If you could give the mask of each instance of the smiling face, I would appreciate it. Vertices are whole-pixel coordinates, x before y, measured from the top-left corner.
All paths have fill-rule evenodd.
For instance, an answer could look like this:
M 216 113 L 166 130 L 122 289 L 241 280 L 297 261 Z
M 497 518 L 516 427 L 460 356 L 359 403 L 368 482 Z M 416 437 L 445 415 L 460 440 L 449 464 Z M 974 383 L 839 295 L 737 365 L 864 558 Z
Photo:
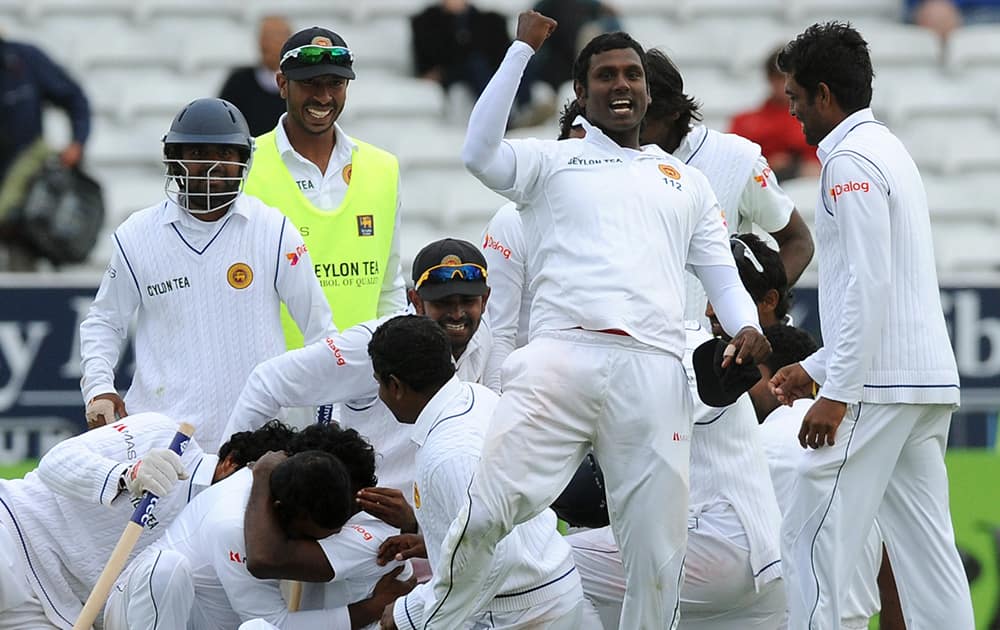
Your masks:
M 288 117 L 295 127 L 310 135 L 317 136 L 332 132 L 333 125 L 345 107 L 347 93 L 348 79 L 332 75 L 324 75 L 299 81 L 290 80 L 279 72 L 277 78 L 280 94 L 286 100 Z
M 586 84 L 575 83 L 574 87 L 577 98 L 584 110 L 589 121 L 622 146 L 638 149 L 639 128 L 650 102 L 644 69 L 638 53 L 633 48 L 620 48 L 597 53 L 591 56 L 586 76 Z
M 453 357 L 457 360 L 462 354 L 475 333 L 478 329 L 487 303 L 488 293 L 484 296 L 450 295 L 438 300 L 427 300 L 420 298 L 416 291 L 411 291 L 410 298 L 418 314 L 427 316 L 437 322 L 448 336 L 451 346 Z
M 784 82 L 785 90 L 789 103 L 789 113 L 801 123 L 806 142 L 815 147 L 836 125 L 829 123 L 823 113 L 829 96 L 829 91 L 824 84 L 820 84 L 815 95 L 810 96 L 807 90 L 796 81 L 792 74 L 786 74 Z

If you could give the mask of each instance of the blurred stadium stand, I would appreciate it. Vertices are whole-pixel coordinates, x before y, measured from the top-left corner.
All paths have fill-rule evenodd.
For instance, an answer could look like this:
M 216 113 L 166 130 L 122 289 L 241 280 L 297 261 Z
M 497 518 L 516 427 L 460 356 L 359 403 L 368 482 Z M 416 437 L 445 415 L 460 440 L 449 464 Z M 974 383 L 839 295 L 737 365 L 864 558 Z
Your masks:
M 478 185 L 461 167 L 462 117 L 449 112 L 450 100 L 436 85 L 410 77 L 409 17 L 430 0 L 369 0 L 347 3 L 289 0 L 278 4 L 252 0 L 91 0 L 0 0 L 0 30 L 11 38 L 38 43 L 82 81 L 95 109 L 94 131 L 87 152 L 87 165 L 106 186 L 110 207 L 108 232 L 131 212 L 161 198 L 160 138 L 175 111 L 193 97 L 216 94 L 228 68 L 256 59 L 255 27 L 260 15 L 276 10 L 288 15 L 296 28 L 320 22 L 341 33 L 356 53 L 358 80 L 352 84 L 342 122 L 347 132 L 396 152 L 401 161 L 404 216 L 404 265 L 427 239 L 447 234 L 475 240 L 502 199 Z M 676 0 L 609 0 L 619 10 L 625 27 L 645 45 L 662 47 L 679 63 L 689 91 L 702 102 L 707 125 L 724 129 L 733 113 L 757 104 L 765 93 L 759 65 L 765 53 L 818 19 L 850 19 L 870 41 L 877 74 L 873 107 L 907 144 L 923 172 L 933 213 L 938 266 L 941 271 L 1000 269 L 997 247 L 955 246 L 964 243 L 1000 241 L 1000 201 L 989 195 L 988 183 L 1000 181 L 1000 25 L 967 26 L 954 34 L 945 48 L 930 32 L 900 22 L 900 0 Z M 784 183 L 807 218 L 812 221 L 816 181 L 788 181 Z M 480 0 L 477 5 L 499 10 L 513 17 L 531 1 Z M 66 136 L 67 124 L 52 114 L 47 133 L 56 143 Z M 517 135 L 555 136 L 555 119 Z M 102 245 L 82 269 L 101 269 L 108 253 Z M 558 96 L 571 95 L 571 85 L 564 85 Z

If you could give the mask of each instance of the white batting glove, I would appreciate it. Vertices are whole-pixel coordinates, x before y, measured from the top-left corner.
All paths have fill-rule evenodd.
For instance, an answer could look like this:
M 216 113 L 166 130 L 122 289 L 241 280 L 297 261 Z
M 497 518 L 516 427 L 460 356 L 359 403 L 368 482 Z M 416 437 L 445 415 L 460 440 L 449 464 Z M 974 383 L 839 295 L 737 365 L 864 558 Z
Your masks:
M 149 451 L 139 460 L 127 468 L 122 477 L 122 481 L 125 487 L 133 496 L 138 497 L 147 490 L 159 497 L 164 497 L 179 480 L 187 479 L 188 475 L 183 466 L 179 455 L 165 447 Z
M 111 400 L 105 399 L 93 399 L 87 404 L 85 413 L 88 429 L 99 427 L 114 422 L 115 418 L 115 411 L 114 404 Z

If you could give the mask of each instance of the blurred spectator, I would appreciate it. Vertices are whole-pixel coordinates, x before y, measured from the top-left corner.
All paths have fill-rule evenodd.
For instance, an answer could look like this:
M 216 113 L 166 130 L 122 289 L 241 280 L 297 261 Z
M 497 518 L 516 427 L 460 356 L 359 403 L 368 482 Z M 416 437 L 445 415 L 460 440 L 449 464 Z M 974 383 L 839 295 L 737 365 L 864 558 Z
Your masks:
M 457 83 L 465 85 L 471 92 L 473 97 L 477 98 L 502 60 L 510 43 L 505 16 L 493 11 L 482 11 L 465 0 L 444 0 L 411 17 L 412 41 L 417 76 L 440 83 L 446 89 Z
M 42 117 L 44 105 L 50 103 L 64 110 L 71 119 L 72 141 L 59 154 L 60 162 L 67 167 L 77 167 L 81 160 L 84 145 L 90 132 L 90 109 L 88 101 L 79 84 L 37 47 L 0 38 L 0 238 L 4 243 L 6 257 L 0 257 L 0 268 L 15 271 L 33 270 L 38 257 L 35 251 L 25 246 L 16 226 L 16 213 L 35 175 L 39 173 L 49 153 L 43 138 Z
M 572 80 L 573 65 L 579 51 L 588 40 L 601 33 L 621 30 L 621 24 L 614 8 L 597 0 L 541 0 L 534 5 L 535 10 L 558 21 L 558 26 L 541 49 L 537 52 L 526 70 L 525 75 L 532 80 L 542 81 L 550 85 L 556 92 L 564 82 Z
M 929 29 L 939 35 L 942 40 L 946 40 L 950 33 L 964 24 L 991 22 L 1000 21 L 1000 0 L 906 0 L 906 8 L 909 19 L 916 25 Z
M 289 24 L 284 17 L 272 15 L 262 18 L 259 27 L 259 37 L 260 59 L 257 65 L 241 67 L 232 71 L 221 90 L 220 97 L 234 104 L 244 115 L 247 120 L 251 134 L 255 137 L 273 129 L 278 119 L 285 111 L 285 102 L 280 95 L 275 76 L 279 66 L 279 56 L 282 45 L 290 36 L 292 32 Z
M 777 69 L 776 60 L 780 48 L 767 57 L 764 68 L 769 88 L 769 96 L 759 108 L 736 115 L 731 122 L 729 132 L 742 136 L 760 145 L 762 152 L 779 180 L 818 175 L 820 168 L 815 149 L 807 144 L 800 123 L 790 115 L 787 95 L 784 90 L 784 75 Z

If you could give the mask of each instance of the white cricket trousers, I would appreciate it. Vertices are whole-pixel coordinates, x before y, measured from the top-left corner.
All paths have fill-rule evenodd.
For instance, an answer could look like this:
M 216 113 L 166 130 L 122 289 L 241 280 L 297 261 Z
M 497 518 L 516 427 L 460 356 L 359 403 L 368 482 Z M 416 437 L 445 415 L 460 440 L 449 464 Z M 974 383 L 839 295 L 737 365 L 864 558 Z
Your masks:
M 33 591 L 25 576 L 27 569 L 22 557 L 21 550 L 13 534 L 0 522 L 0 630 L 50 630 L 57 627 L 46 616 L 41 603 Z
M 622 554 L 627 583 L 621 620 L 622 628 L 669 630 L 678 622 L 678 595 L 686 542 L 692 405 L 686 375 L 679 358 L 625 336 L 579 330 L 548 332 L 511 354 L 503 366 L 504 389 L 487 435 L 480 464 L 470 489 L 469 502 L 454 522 L 443 543 L 436 592 L 441 607 L 425 627 L 452 630 L 462 622 L 449 616 L 475 599 L 487 577 L 495 545 L 517 525 L 539 514 L 561 493 L 592 445 L 603 468 L 611 523 Z
M 189 563 L 186 557 L 174 551 L 148 548 L 135 558 L 112 589 L 105 610 L 105 630 L 186 630 L 194 600 L 194 587 Z
M 838 628 L 844 599 L 876 516 L 890 557 L 908 630 L 974 630 L 974 622 L 969 588 L 956 546 L 951 521 L 944 454 L 952 409 L 949 405 L 862 404 L 850 405 L 835 437 L 835 445 L 809 451 L 800 459 L 797 483 L 782 527 L 783 567 L 789 602 L 789 628 L 793 630 L 833 630 Z
M 722 504 L 689 519 L 688 540 L 685 561 L 685 575 L 680 594 L 680 630 L 776 630 L 785 626 L 786 600 L 784 587 L 780 579 L 773 580 L 756 590 L 746 539 L 737 517 L 730 507 Z M 620 555 L 609 528 L 600 528 L 576 533 L 568 537 L 589 605 L 585 613 L 591 618 L 598 617 L 606 630 L 626 629 L 617 623 L 625 589 L 625 582 Z

